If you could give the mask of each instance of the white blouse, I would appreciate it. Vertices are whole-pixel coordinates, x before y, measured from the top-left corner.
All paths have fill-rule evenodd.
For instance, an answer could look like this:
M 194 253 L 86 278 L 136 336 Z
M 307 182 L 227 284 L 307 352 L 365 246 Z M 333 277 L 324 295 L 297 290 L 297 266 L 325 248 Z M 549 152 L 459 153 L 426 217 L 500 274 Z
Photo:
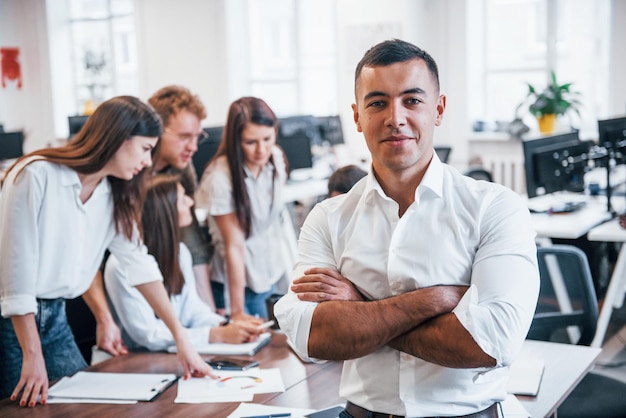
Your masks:
M 290 222 L 281 197 L 286 178 L 285 166 L 282 151 L 277 146 L 273 150 L 273 156 L 279 178 L 273 179 L 273 167 L 271 163 L 263 167 L 257 179 L 246 169 L 245 183 L 250 199 L 252 216 L 251 233 L 245 243 L 245 261 L 248 287 L 259 294 L 268 291 L 292 266 L 284 256 L 286 246 L 296 246 L 295 239 L 285 235 L 284 222 Z M 230 169 L 225 156 L 220 156 L 205 170 L 196 194 L 196 207 L 206 209 L 209 215 L 207 220 L 216 251 L 212 263 L 211 280 L 227 284 L 225 268 L 226 254 L 223 237 L 213 217 L 235 212 Z
M 163 321 L 155 316 L 154 311 L 139 291 L 135 288 L 129 285 L 125 268 L 121 265 L 114 255 L 107 260 L 104 275 L 105 285 L 115 319 L 122 331 L 124 342 L 131 350 L 146 349 L 150 351 L 162 351 L 176 344 L 173 336 Z M 209 339 L 210 328 L 219 326 L 224 321 L 223 317 L 215 313 L 202 301 L 197 293 L 193 270 L 191 253 L 184 243 L 180 243 L 179 260 L 185 283 L 180 294 L 170 296 L 171 305 L 175 314 L 187 332 L 193 345 L 197 347 L 207 343 Z
M 0 304 L 3 317 L 36 313 L 36 299 L 74 298 L 84 293 L 89 287 L 102 261 L 106 248 L 126 267 L 130 286 L 162 279 L 158 266 L 139 239 L 130 241 L 121 233 L 117 234 L 114 226 L 112 192 L 108 180 L 104 179 L 98 184 L 90 198 L 83 204 L 80 199 L 81 185 L 77 172 L 63 165 L 52 163 L 35 156 L 36 160 L 26 166 L 16 180 L 15 176 L 23 165 L 14 168 L 5 180 L 0 198 Z

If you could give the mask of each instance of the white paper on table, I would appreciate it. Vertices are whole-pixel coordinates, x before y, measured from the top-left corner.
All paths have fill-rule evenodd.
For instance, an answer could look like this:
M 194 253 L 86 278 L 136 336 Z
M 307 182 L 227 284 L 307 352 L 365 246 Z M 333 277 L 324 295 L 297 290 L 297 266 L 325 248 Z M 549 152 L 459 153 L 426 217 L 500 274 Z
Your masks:
M 313 409 L 307 409 L 275 406 L 249 403 L 241 403 L 237 409 L 230 414 L 227 418 L 239 418 L 248 416 L 277 414 L 284 413 L 291 413 L 291 418 L 301 418 L 316 411 Z
M 91 403 L 91 400 L 99 400 L 103 403 L 109 403 L 113 400 L 136 401 L 150 401 L 178 379 L 175 374 L 125 373 L 115 373 L 79 371 L 70 377 L 65 377 L 51 387 L 48 392 L 49 398 L 56 398 L 85 399 Z
M 139 401 L 127 400 L 103 399 L 72 398 L 58 398 L 48 397 L 46 404 L 63 404 L 67 403 L 76 404 L 137 404 Z
M 135 404 L 139 402 L 135 400 L 104 399 L 80 398 L 57 398 L 49 396 L 45 404 L 61 404 L 68 403 L 77 404 L 81 403 L 86 404 L 94 404 L 96 403 L 101 404 Z M 62 384 L 63 381 L 69 380 L 69 376 L 65 376 L 60 379 L 56 384 Z M 41 397 L 40 395 L 37 402 L 40 402 Z
M 175 403 L 224 402 L 243 402 L 252 400 L 254 394 L 263 393 L 284 392 L 285 388 L 280 370 L 276 368 L 267 369 L 254 368 L 244 371 L 219 371 L 220 379 L 213 379 L 208 377 L 200 378 L 191 378 L 187 380 L 179 380 L 177 397 Z
M 530 415 L 519 400 L 515 396 L 511 394 L 507 394 L 507 396 L 501 404 L 504 417 L 509 418 L 530 418 Z
M 542 359 L 532 357 L 528 355 L 523 355 L 513 361 L 509 368 L 509 378 L 506 387 L 507 393 L 519 395 L 525 395 L 536 396 L 538 392 L 545 368 L 545 365 Z

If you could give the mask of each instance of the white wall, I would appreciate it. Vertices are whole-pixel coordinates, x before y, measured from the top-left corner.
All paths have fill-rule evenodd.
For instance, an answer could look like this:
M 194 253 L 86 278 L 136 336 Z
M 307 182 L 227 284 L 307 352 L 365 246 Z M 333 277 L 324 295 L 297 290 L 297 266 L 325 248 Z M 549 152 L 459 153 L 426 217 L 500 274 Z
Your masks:
M 24 130 L 25 134 L 24 148 L 27 152 L 46 145 L 54 139 L 53 131 L 52 94 L 50 75 L 49 57 L 47 47 L 46 7 L 45 0 L 0 0 L 0 47 L 18 47 L 20 52 L 19 59 L 21 67 L 23 85 L 21 89 L 17 89 L 17 84 L 13 82 L 9 83 L 5 89 L 0 86 L 0 121 L 4 126 L 5 130 Z
M 228 90 L 229 85 L 227 59 L 224 0 L 136 0 L 137 41 L 139 52 L 139 97 L 146 100 L 158 89 L 168 84 L 181 84 L 200 96 L 207 109 L 208 116 L 203 125 L 224 124 L 227 108 L 231 100 Z

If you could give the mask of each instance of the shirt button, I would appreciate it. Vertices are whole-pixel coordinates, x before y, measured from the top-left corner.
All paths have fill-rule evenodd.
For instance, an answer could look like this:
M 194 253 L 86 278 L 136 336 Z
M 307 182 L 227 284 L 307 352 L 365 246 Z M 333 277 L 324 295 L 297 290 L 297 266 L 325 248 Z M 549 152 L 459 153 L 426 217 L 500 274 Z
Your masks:
M 397 282 L 392 284 L 391 289 L 395 292 L 400 291 L 402 288 L 401 284 Z

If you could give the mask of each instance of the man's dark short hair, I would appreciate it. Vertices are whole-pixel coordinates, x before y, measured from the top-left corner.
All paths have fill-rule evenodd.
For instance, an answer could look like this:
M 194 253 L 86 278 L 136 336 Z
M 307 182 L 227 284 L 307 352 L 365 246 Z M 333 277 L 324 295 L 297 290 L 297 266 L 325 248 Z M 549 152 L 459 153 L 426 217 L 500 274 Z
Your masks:
M 366 175 L 368 175 L 366 171 L 355 165 L 347 165 L 338 169 L 329 177 L 328 184 L 328 191 L 329 197 L 334 191 L 341 194 L 346 193 L 351 189 L 353 185 Z
M 426 64 L 434 80 L 438 92 L 440 87 L 438 69 L 436 62 L 427 52 L 416 46 L 408 42 L 397 39 L 393 39 L 379 43 L 368 50 L 357 65 L 355 72 L 355 88 L 363 67 L 370 67 L 387 66 L 396 63 L 405 62 L 414 59 L 422 59 Z

